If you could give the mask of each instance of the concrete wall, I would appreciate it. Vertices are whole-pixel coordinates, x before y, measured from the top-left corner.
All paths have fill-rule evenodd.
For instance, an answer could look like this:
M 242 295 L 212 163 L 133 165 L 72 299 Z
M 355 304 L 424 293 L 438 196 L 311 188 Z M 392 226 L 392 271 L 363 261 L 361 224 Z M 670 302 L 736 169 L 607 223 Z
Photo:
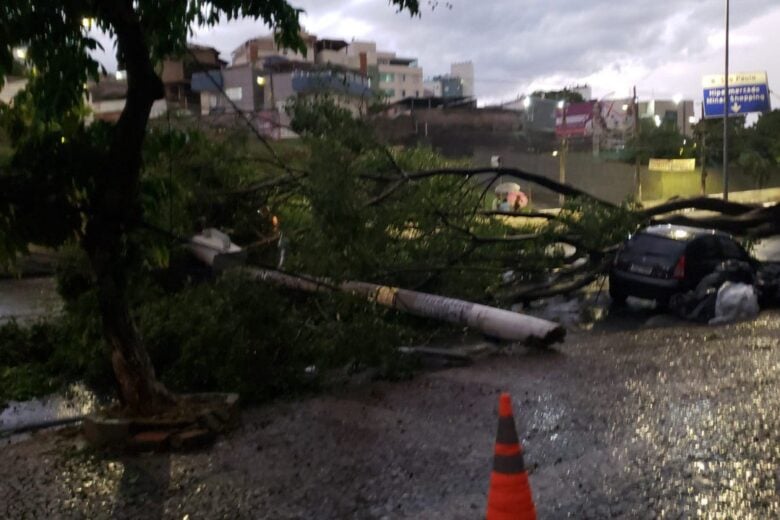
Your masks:
M 549 152 L 537 153 L 528 150 L 535 144 L 523 133 L 523 121 L 518 113 L 509 110 L 493 109 L 417 109 L 410 114 L 393 118 L 379 118 L 373 121 L 377 132 L 386 143 L 411 146 L 417 144 L 429 146 L 448 157 L 470 158 L 475 166 L 489 166 L 491 156 L 500 155 L 506 167 L 517 167 L 555 180 L 559 179 L 559 159 Z M 569 151 L 567 159 L 566 176 L 567 183 L 614 203 L 625 201 L 634 194 L 634 165 L 595 157 L 589 152 Z M 651 172 L 644 166 L 639 169 L 643 200 L 666 199 L 677 196 L 684 197 L 701 195 L 701 170 L 686 172 Z M 756 180 L 735 167 L 730 170 L 730 191 L 754 190 L 760 188 Z M 523 186 L 531 190 L 534 203 L 541 207 L 557 206 L 558 196 L 548 190 L 530 185 Z M 721 171 L 710 168 L 705 189 L 708 194 L 722 192 Z M 780 170 L 772 173 L 763 188 L 780 187 Z
M 566 182 L 598 197 L 614 203 L 621 203 L 634 195 L 634 166 L 626 163 L 600 160 L 589 153 L 571 153 L 567 155 Z M 664 172 L 648 171 L 645 165 L 639 168 L 642 194 L 641 200 L 665 200 L 675 197 L 691 197 L 701 195 L 701 170 L 682 172 Z M 491 156 L 500 155 L 506 167 L 517 167 L 555 180 L 559 180 L 559 159 L 549 154 L 534 154 L 522 152 L 511 146 L 476 146 L 472 158 L 475 165 L 489 165 Z M 730 192 L 760 189 L 755 179 L 734 167 L 730 172 Z M 557 206 L 557 196 L 548 190 L 533 186 L 533 202 L 540 207 Z M 706 194 L 722 193 L 722 173 L 718 170 L 709 170 L 706 182 Z M 780 171 L 775 171 L 763 187 L 771 188 L 780 186 Z
M 625 163 L 595 161 L 591 154 L 570 152 L 567 159 L 566 178 L 567 183 L 613 203 L 623 202 L 633 193 L 634 177 L 634 168 Z M 475 165 L 489 165 L 491 156 L 500 155 L 504 166 L 515 167 L 555 180 L 559 180 L 559 159 L 549 154 L 536 154 L 519 151 L 516 147 L 496 146 L 477 146 L 472 157 Z M 520 181 L 523 191 L 530 191 L 533 204 L 538 207 L 550 207 L 558 205 L 558 195 L 548 190 Z
M 472 156 L 477 145 L 506 146 L 518 146 L 517 135 L 521 128 L 521 121 L 517 113 L 505 110 L 465 109 L 451 109 L 443 110 L 435 109 L 416 109 L 409 115 L 403 115 L 392 119 L 383 117 L 374 120 L 374 125 L 380 137 L 388 143 L 408 145 L 421 144 L 430 146 L 447 156 L 466 157 Z

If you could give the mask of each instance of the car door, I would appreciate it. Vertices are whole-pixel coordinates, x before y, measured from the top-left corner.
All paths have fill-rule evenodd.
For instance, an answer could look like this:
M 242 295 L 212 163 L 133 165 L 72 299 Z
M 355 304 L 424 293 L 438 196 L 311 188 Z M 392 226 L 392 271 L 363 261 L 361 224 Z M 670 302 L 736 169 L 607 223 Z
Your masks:
M 692 241 L 689 245 L 686 254 L 686 285 L 691 288 L 695 287 L 703 277 L 713 272 L 722 260 L 722 252 L 718 241 L 716 237 L 711 235 L 706 235 Z

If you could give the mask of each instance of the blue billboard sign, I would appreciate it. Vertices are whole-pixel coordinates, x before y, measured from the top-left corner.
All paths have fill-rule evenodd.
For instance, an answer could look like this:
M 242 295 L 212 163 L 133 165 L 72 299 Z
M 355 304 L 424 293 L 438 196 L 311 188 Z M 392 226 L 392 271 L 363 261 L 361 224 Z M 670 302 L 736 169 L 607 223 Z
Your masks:
M 766 73 L 749 73 L 729 75 L 728 115 L 746 114 L 756 112 L 767 112 L 771 110 L 770 101 L 770 92 L 768 86 Z M 718 76 L 705 76 L 703 83 L 703 95 L 704 117 L 709 118 L 724 117 L 725 86 L 724 75 Z

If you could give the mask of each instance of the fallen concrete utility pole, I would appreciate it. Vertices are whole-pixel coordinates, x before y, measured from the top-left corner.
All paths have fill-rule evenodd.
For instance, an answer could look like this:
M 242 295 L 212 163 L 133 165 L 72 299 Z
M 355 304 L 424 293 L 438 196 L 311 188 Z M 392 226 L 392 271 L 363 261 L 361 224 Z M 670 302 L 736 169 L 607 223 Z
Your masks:
M 352 281 L 338 283 L 290 275 L 274 270 L 245 267 L 241 270 L 254 279 L 308 292 L 336 290 L 364 297 L 370 301 L 415 315 L 469 326 L 487 335 L 504 340 L 532 345 L 544 346 L 564 340 L 566 330 L 556 323 L 506 310 L 457 299 L 371 283 Z M 232 266 L 231 260 L 241 254 L 241 248 L 230 242 L 229 237 L 216 230 L 206 230 L 191 240 L 191 250 L 203 262 L 216 268 Z

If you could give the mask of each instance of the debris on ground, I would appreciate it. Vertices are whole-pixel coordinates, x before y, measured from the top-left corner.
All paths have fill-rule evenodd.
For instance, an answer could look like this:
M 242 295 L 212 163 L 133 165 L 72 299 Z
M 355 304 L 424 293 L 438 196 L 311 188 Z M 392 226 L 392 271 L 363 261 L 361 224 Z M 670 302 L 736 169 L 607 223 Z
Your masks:
M 610 301 L 608 294 L 595 283 L 583 290 L 567 295 L 560 295 L 533 301 L 524 306 L 520 304 L 514 306 L 512 310 L 521 310 L 530 315 L 557 323 L 569 329 L 577 329 L 590 330 L 594 324 L 604 318 L 608 313 Z
M 755 318 L 760 311 L 757 296 L 753 286 L 748 284 L 739 283 L 725 282 L 718 291 L 715 309 L 715 317 L 708 322 L 712 325 L 735 322 Z
M 669 309 L 682 318 L 687 320 L 714 325 L 752 318 L 758 314 L 759 309 L 757 292 L 754 287 L 756 283 L 756 275 L 753 266 L 746 262 L 733 260 L 720 263 L 713 272 L 703 278 L 694 290 L 674 295 L 669 301 Z
M 238 394 L 204 393 L 179 396 L 179 404 L 172 411 L 155 416 L 127 418 L 117 411 L 107 410 L 87 416 L 83 422 L 83 432 L 86 439 L 92 446 L 126 449 L 130 451 L 164 451 L 170 449 L 193 449 L 207 445 L 215 439 L 216 435 L 230 430 L 236 427 L 239 419 Z

